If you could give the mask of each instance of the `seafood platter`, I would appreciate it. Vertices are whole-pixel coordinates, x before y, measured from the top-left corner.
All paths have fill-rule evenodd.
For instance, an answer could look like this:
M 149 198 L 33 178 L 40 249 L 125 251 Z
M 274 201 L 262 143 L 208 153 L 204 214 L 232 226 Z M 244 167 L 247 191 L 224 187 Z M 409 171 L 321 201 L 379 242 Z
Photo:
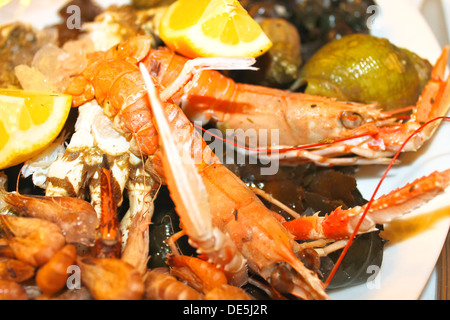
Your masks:
M 0 300 L 378 300 L 419 300 L 432 274 L 450 226 L 450 151 L 448 147 L 450 95 L 448 64 L 449 46 L 441 48 L 421 15 L 408 1 L 366 0 L 353 1 L 289 0 L 284 1 L 224 0 L 0 1 Z

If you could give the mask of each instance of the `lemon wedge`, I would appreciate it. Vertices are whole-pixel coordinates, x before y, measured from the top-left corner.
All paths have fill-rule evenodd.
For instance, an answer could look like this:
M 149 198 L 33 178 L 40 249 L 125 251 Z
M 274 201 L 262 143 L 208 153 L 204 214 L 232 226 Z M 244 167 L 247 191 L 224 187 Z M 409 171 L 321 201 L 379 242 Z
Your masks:
M 248 13 L 237 0 L 178 0 L 169 7 L 162 18 L 159 27 L 159 35 L 166 45 L 181 54 L 190 58 L 203 57 L 257 57 L 268 51 L 272 44 L 259 25 Z
M 42 152 L 59 134 L 63 127 L 70 111 L 72 99 L 70 95 L 9 89 L 0 89 L 0 170 L 19 164 Z

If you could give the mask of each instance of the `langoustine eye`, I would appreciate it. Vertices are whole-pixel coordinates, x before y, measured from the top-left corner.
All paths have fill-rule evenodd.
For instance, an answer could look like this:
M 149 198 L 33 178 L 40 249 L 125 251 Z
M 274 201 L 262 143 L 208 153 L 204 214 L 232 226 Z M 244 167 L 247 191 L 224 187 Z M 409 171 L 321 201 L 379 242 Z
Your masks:
M 291 292 L 294 288 L 294 285 L 291 280 L 293 278 L 292 271 L 285 263 L 279 263 L 276 268 L 272 273 L 269 279 L 270 284 L 278 291 L 282 293 L 287 293 Z
M 359 113 L 350 111 L 343 111 L 340 116 L 340 120 L 343 126 L 348 129 L 354 129 L 362 125 L 364 120 L 363 119 L 363 118 Z

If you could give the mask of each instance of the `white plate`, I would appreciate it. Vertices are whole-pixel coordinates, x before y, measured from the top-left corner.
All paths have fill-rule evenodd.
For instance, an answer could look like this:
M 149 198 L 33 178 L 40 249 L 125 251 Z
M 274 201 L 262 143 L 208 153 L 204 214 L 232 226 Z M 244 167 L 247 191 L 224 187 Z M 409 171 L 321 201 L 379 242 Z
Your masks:
M 450 190 L 421 208 L 411 215 L 401 220 L 408 225 L 412 225 L 421 218 L 421 229 L 418 233 L 407 232 L 402 241 L 396 241 L 386 246 L 382 268 L 375 279 L 369 283 L 345 289 L 329 292 L 332 299 L 418 299 L 427 283 L 438 258 L 450 225 L 449 208 L 447 214 L 435 211 L 450 206 Z M 375 35 L 385 37 L 397 45 L 410 49 L 434 63 L 442 50 L 429 27 L 419 12 L 406 0 L 378 0 L 374 18 L 371 31 Z M 450 125 L 444 122 L 434 137 L 418 152 L 401 155 L 402 164 L 393 168 L 379 190 L 380 195 L 435 170 L 443 170 L 449 168 L 450 158 L 450 150 L 447 139 L 450 135 Z M 48 0 L 29 0 L 30 6 L 21 6 L 19 0 L 13 0 L 0 9 L 0 24 L 19 20 L 29 22 L 40 28 L 46 25 L 60 22 L 56 12 L 66 1 Z M 368 200 L 385 169 L 383 166 L 360 167 L 357 174 L 358 188 Z M 126 3 L 126 1 L 104 1 L 98 3 Z M 385 228 L 394 232 L 398 228 Z
M 413 230 L 404 231 L 403 240 L 394 240 L 386 246 L 381 269 L 374 280 L 366 284 L 331 292 L 330 296 L 334 299 L 419 299 L 422 292 L 435 266 L 450 225 L 450 189 L 446 192 L 412 214 L 403 218 L 402 221 Z M 372 26 L 371 33 L 377 36 L 385 37 L 398 46 L 406 48 L 416 53 L 434 63 L 440 55 L 441 49 L 430 28 L 420 13 L 408 0 L 377 0 L 378 6 Z M 401 154 L 402 164 L 393 168 L 382 185 L 377 195 L 381 195 L 412 180 L 428 174 L 436 170 L 444 170 L 450 168 L 450 149 L 447 140 L 450 134 L 450 128 L 449 123 L 443 122 L 432 140 L 425 144 L 417 153 Z M 357 174 L 358 188 L 367 199 L 371 197 L 374 190 L 385 169 L 381 166 L 373 167 L 360 167 Z M 386 231 L 399 233 L 403 229 L 397 224 L 392 224 L 396 227 L 386 227 Z M 421 221 L 420 227 L 414 224 Z M 438 210 L 444 208 L 448 210 Z

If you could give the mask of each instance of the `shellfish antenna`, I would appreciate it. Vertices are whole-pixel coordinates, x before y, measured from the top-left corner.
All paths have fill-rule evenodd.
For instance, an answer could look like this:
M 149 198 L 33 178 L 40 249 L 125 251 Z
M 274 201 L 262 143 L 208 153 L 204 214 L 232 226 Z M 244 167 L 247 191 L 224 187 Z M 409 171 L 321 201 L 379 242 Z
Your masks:
M 311 144 L 292 147 L 280 148 L 272 148 L 268 147 L 260 148 L 254 148 L 250 147 L 231 141 L 213 133 L 206 129 L 194 123 L 194 127 L 201 130 L 210 136 L 215 138 L 223 142 L 248 151 L 257 152 L 281 153 L 285 153 L 285 152 L 298 150 L 311 148 L 323 146 L 354 139 L 366 136 L 370 136 L 374 133 L 366 133 L 340 139 L 333 140 Z
M 403 143 L 399 149 L 394 156 L 390 163 L 386 169 L 370 199 L 350 238 L 347 243 L 330 273 L 325 283 L 325 287 L 328 287 L 335 274 L 347 252 L 357 234 L 360 227 L 365 218 L 365 217 L 371 206 L 380 187 L 382 183 L 385 179 L 388 173 L 399 156 L 401 152 L 405 146 L 409 141 L 411 139 L 424 128 L 431 123 L 440 120 L 444 120 L 449 121 L 450 117 L 442 116 L 431 119 L 422 125 L 411 134 Z

